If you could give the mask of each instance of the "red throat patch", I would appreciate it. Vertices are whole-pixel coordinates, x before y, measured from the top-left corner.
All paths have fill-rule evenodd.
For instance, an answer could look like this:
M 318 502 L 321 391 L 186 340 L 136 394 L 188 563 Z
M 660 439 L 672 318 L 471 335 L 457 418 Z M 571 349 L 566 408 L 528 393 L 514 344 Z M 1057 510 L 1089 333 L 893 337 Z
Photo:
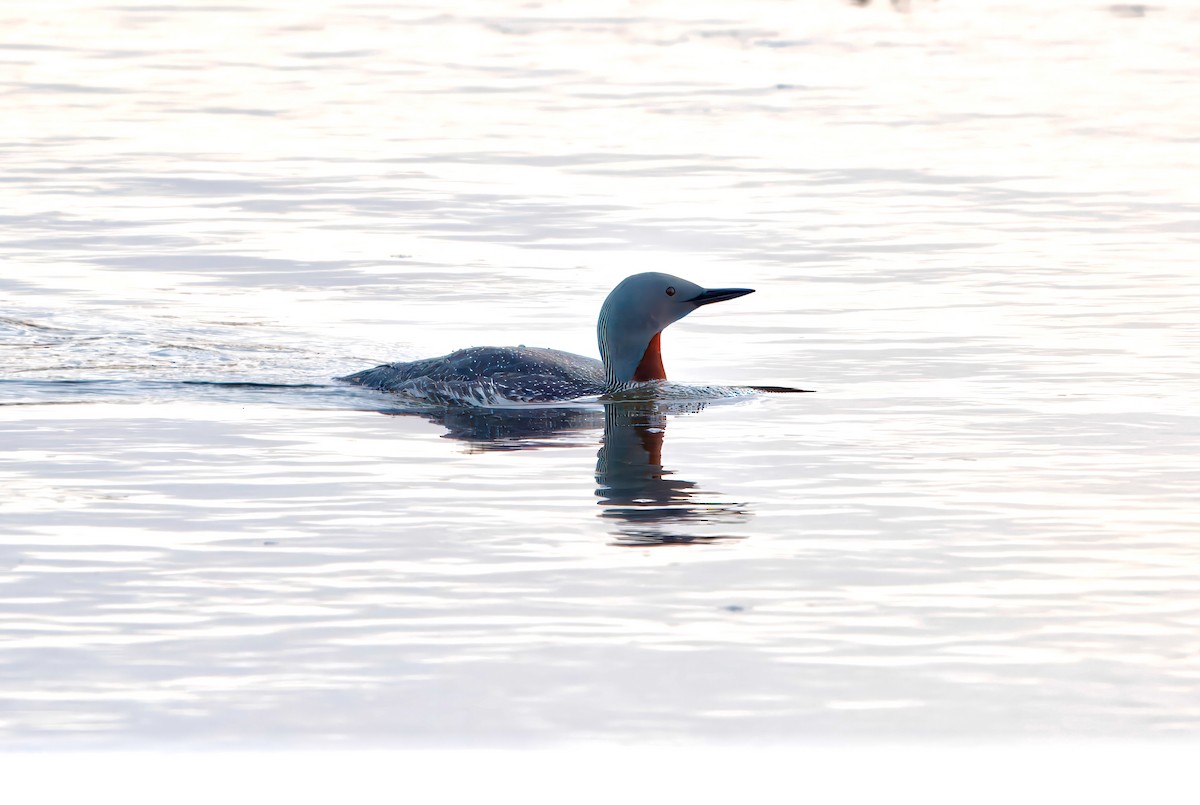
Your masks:
M 661 330 L 652 337 L 643 356 L 633 375 L 633 382 L 643 382 L 657 380 L 667 380 L 662 360 L 660 344 Z

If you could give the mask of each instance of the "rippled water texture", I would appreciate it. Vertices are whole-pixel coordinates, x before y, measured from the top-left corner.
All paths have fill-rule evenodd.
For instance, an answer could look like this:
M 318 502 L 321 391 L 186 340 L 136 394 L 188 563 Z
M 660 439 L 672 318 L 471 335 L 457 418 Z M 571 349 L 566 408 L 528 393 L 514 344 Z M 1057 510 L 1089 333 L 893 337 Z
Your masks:
M 0 7 L 0 579 L 0 747 L 499 745 L 576 741 L 728 741 L 960 736 L 1195 736 L 1200 730 L 1200 365 L 1200 49 L 1200 10 L 1193 3 L 975 2 L 743 2 L 348 4 L 335 9 L 271 0 L 235 5 L 62 2 Z M 552 346 L 593 356 L 598 304 L 620 278 L 640 270 L 665 270 L 705 285 L 754 287 L 759 293 L 701 310 L 665 333 L 663 351 L 672 381 L 795 386 L 818 391 L 703 402 L 639 400 L 498 412 L 414 408 L 331 377 L 478 344 Z

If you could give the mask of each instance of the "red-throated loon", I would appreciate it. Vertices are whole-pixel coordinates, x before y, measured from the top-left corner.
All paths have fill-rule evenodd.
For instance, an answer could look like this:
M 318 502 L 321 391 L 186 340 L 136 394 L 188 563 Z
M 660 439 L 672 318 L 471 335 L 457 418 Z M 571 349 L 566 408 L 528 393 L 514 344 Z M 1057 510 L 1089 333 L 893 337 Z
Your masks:
M 442 405 L 494 406 L 515 403 L 545 403 L 626 391 L 646 382 L 667 380 L 659 346 L 663 329 L 704 305 L 732 299 L 754 292 L 744 288 L 707 289 L 683 279 L 663 273 L 649 272 L 630 276 L 617 285 L 603 302 L 596 327 L 601 360 L 547 348 L 511 347 L 472 347 L 434 358 L 382 365 L 338 379 Z

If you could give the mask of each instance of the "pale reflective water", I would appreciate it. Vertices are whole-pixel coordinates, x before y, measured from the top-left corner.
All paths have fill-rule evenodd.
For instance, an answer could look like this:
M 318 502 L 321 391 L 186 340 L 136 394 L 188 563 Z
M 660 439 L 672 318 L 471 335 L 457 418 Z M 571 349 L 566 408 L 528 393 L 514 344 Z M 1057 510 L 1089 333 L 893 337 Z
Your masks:
M 6 87 L 0 170 L 0 747 L 498 745 L 572 741 L 739 741 L 849 737 L 1195 735 L 1200 729 L 1200 377 L 1199 8 L 1182 0 L 1151 5 L 915 2 L 909 13 L 835 2 L 353 5 L 326 11 L 258 0 L 240 6 L 46 3 L 0 9 L 0 73 Z M 546 345 L 594 355 L 594 318 L 605 292 L 626 274 L 652 269 L 760 292 L 698 312 L 667 332 L 663 351 L 673 380 L 817 388 L 818 392 L 696 405 L 647 403 L 509 412 L 409 411 L 385 395 L 332 383 L 335 374 L 480 343 Z

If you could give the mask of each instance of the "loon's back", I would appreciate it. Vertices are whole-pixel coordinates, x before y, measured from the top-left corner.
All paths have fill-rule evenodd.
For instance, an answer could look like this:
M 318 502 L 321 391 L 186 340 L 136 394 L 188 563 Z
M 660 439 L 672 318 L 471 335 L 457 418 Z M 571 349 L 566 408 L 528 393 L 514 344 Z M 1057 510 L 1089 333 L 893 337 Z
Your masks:
M 605 393 L 604 367 L 598 360 L 554 349 L 521 347 L 472 347 L 434 358 L 387 364 L 339 378 L 341 380 L 438 404 L 487 406 L 511 403 L 537 403 L 561 401 Z

